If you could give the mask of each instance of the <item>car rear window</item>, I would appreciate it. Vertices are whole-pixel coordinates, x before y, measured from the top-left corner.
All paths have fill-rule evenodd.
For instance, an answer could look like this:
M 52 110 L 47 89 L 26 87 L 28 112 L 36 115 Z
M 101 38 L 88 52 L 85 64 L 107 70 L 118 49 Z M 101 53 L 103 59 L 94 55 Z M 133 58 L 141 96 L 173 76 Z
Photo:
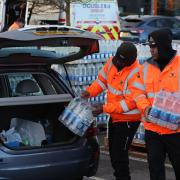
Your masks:
M 174 20 L 172 23 L 173 28 L 175 28 L 176 30 L 176 28 L 180 29 L 180 20 Z
M 37 57 L 54 58 L 59 59 L 63 57 L 67 57 L 74 54 L 78 54 L 80 51 L 80 47 L 70 46 L 57 47 L 41 46 L 30 46 L 26 47 L 11 47 L 1 48 L 0 51 L 0 58 L 6 57 L 10 56 L 14 54 L 30 54 L 32 56 Z
M 58 91 L 56 85 L 52 79 L 47 75 L 44 73 L 40 73 L 22 72 L 18 72 L 14 73 L 7 73 L 1 77 L 6 79 L 6 85 L 4 83 L 3 86 L 5 86 L 7 85 L 7 90 L 10 97 L 25 96 L 40 96 L 56 94 L 62 93 Z M 1 96 L 4 97 L 4 95 Z
M 12 74 L 8 74 L 7 77 L 8 81 L 10 86 L 9 85 L 10 89 L 11 97 L 18 96 L 26 96 L 30 95 L 37 96 L 44 95 L 44 94 L 41 88 L 35 79 L 32 75 L 33 74 L 27 73 L 10 73 Z M 24 94 L 19 93 L 16 91 L 17 87 L 20 82 L 24 81 L 25 80 L 29 80 L 35 83 L 39 90 L 40 91 L 35 92 L 31 92 Z

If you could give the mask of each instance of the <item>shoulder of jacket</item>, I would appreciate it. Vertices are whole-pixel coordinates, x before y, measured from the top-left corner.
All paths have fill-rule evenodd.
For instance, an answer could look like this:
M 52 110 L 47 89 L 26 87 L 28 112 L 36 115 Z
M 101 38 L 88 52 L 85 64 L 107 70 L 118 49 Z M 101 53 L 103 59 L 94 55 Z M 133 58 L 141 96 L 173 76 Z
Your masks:
M 143 68 L 148 65 L 158 66 L 157 65 L 157 64 L 153 59 L 151 56 L 150 58 L 149 58 L 145 61 L 144 62 L 141 66 Z
M 180 63 L 180 54 L 178 53 L 176 53 L 176 54 L 173 59 L 173 60 L 178 62 L 179 65 Z
M 180 60 L 180 54 L 178 54 L 176 55 L 178 60 Z
M 108 64 L 112 62 L 113 57 L 111 57 L 108 59 L 107 60 L 105 64 Z

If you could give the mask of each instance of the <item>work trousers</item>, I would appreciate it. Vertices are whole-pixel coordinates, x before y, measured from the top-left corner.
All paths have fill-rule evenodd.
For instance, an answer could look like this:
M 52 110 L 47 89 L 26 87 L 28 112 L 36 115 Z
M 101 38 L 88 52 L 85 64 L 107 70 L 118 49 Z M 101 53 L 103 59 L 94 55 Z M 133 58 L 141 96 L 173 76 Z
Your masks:
M 180 180 L 180 133 L 171 134 L 165 135 L 160 135 L 154 132 L 147 130 L 145 132 L 145 138 L 148 155 L 148 159 L 150 175 L 150 179 L 153 180 L 164 180 L 166 179 L 165 174 L 165 164 L 166 154 L 168 154 L 169 159 L 173 167 L 175 172 L 176 180 Z
M 138 127 L 140 122 L 124 122 L 112 123 L 111 119 L 110 118 L 109 125 L 109 131 L 108 135 L 109 143 L 109 150 L 111 161 L 112 166 L 114 170 L 114 175 L 116 178 L 116 180 L 129 180 L 131 179 L 129 169 L 129 163 L 128 150 L 133 139 L 135 133 Z

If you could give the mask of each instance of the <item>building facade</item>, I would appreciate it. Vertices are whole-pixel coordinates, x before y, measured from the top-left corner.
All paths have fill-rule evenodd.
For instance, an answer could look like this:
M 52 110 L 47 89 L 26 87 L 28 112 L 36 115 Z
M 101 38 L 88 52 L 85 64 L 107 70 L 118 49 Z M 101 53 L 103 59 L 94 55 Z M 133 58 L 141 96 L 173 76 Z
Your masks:
M 180 17 L 180 0 L 127 0 L 117 0 L 120 12 L 120 15 L 138 14 L 148 14 L 161 15 L 165 15 L 174 16 L 174 15 L 178 16 L 179 15 Z

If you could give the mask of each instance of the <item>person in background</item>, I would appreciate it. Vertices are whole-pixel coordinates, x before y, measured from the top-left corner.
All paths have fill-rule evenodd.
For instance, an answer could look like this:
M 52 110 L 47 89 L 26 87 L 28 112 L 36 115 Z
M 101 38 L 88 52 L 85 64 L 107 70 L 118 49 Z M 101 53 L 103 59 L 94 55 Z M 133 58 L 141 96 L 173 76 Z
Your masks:
M 14 10 L 12 6 L 10 6 L 6 15 L 6 21 L 8 26 L 9 26 L 14 23 L 14 22 L 16 19 L 16 15 Z
M 135 86 L 137 88 L 141 86 L 134 81 L 136 77 L 139 77 L 138 69 L 137 54 L 137 50 L 134 44 L 130 42 L 123 42 L 118 48 L 116 53 L 114 57 L 110 57 L 107 61 L 104 66 L 100 71 L 97 78 L 81 95 L 82 98 L 87 98 L 94 97 L 98 95 L 104 91 L 107 91 L 107 100 L 105 104 L 93 104 L 93 114 L 96 116 L 102 113 L 109 113 L 110 117 L 108 128 L 109 133 L 108 134 L 109 149 L 111 161 L 112 166 L 114 170 L 114 175 L 116 178 L 116 180 L 130 180 L 131 178 L 129 170 L 129 163 L 128 150 L 133 139 L 135 133 L 139 125 L 141 116 L 140 112 L 137 110 L 135 102 L 132 98 L 131 91 L 131 87 Z
M 22 3 L 21 5 L 20 3 L 20 16 L 19 14 L 20 18 L 25 18 L 26 8 L 26 3 Z
M 138 109 L 142 112 L 143 116 L 143 122 L 145 129 L 145 139 L 147 150 L 148 159 L 150 175 L 150 180 L 165 180 L 165 165 L 166 153 L 168 154 L 170 162 L 171 162 L 175 172 L 176 180 L 180 180 L 180 127 L 176 130 L 172 130 L 157 124 L 151 122 L 148 118 L 149 113 L 155 97 L 155 94 L 161 91 L 174 92 L 180 93 L 180 57 L 177 53 L 172 47 L 172 32 L 168 29 L 162 29 L 152 32 L 149 36 L 149 42 L 150 50 L 152 57 L 144 63 L 140 69 L 140 78 L 137 78 L 137 82 L 138 81 L 144 85 L 144 92 L 138 90 L 140 89 L 133 90 L 133 95 L 137 105 Z
M 14 22 L 8 29 L 8 31 L 14 30 L 24 27 L 24 19 L 22 18 L 17 18 Z

